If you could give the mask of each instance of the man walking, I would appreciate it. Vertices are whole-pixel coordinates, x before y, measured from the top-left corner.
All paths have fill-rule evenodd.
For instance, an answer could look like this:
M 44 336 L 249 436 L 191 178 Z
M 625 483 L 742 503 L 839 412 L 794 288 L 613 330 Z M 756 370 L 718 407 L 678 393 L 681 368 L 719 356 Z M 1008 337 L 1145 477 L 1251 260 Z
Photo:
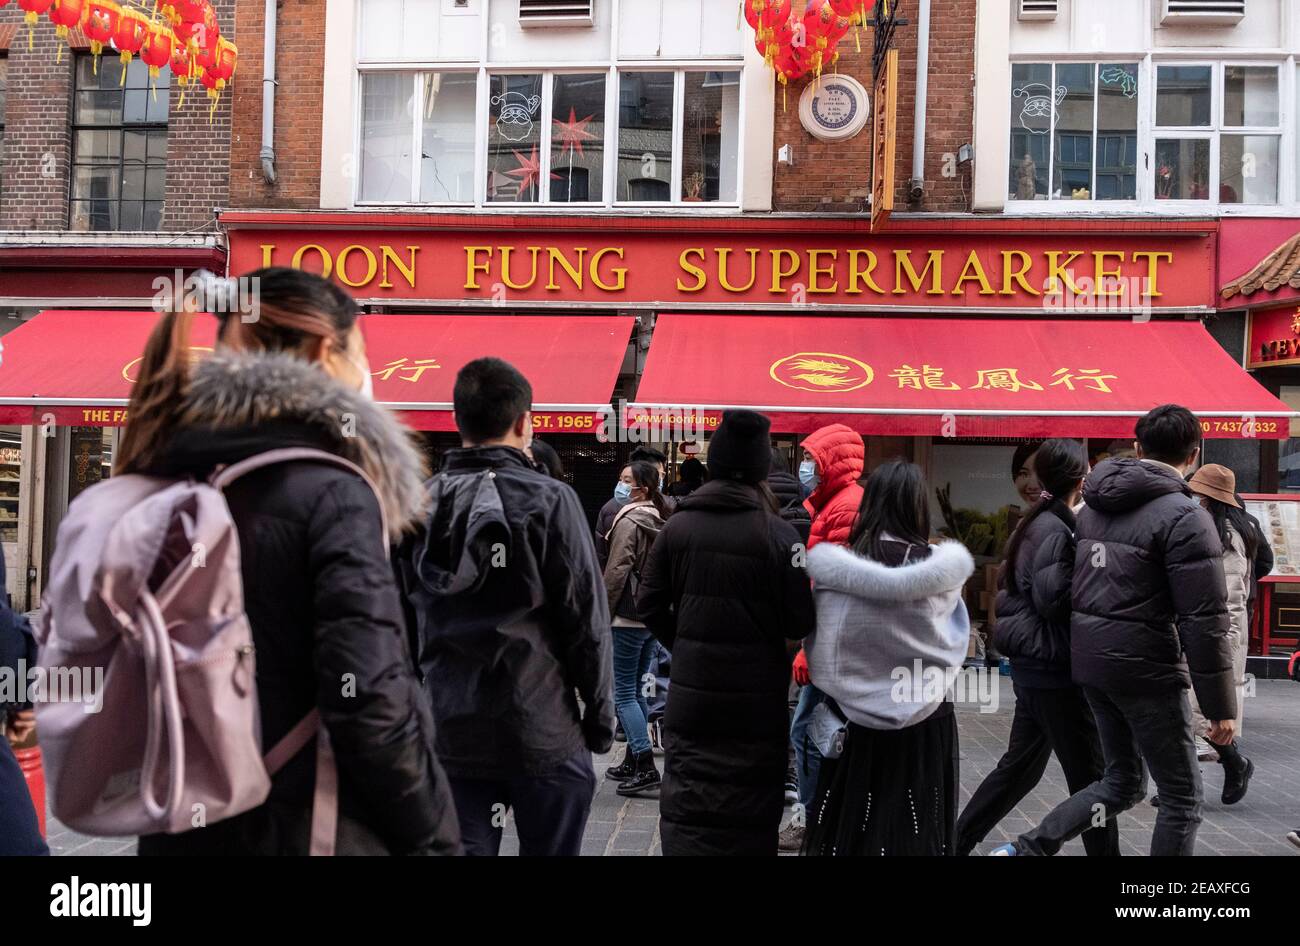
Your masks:
M 1053 855 L 1067 841 L 1137 803 L 1146 796 L 1145 762 L 1158 788 L 1160 805 L 1150 851 L 1153 856 L 1192 855 L 1200 819 L 1202 789 L 1186 691 L 1190 684 L 1209 723 L 1212 740 L 1230 742 L 1235 725 L 1236 701 L 1221 543 L 1211 518 L 1193 497 L 1184 476 L 1198 461 L 1201 436 L 1200 422 L 1187 408 L 1166 404 L 1149 412 L 1136 424 L 1137 458 L 1117 458 L 1101 462 L 1084 481 L 1085 506 L 1078 515 L 1071 626 L 1071 661 L 1074 680 L 1082 685 L 1096 720 L 1106 768 L 1103 777 L 1058 806 L 1035 828 L 992 854 Z
M 415 542 L 404 565 L 418 627 L 420 666 L 437 722 L 437 751 L 451 782 L 466 855 L 495 855 L 499 848 L 504 812 L 513 808 L 522 855 L 578 855 L 595 787 L 591 753 L 608 751 L 613 738 L 612 663 L 606 591 L 579 500 L 570 486 L 536 471 L 522 452 L 531 430 L 532 387 L 512 365 L 493 357 L 467 363 L 457 376 L 453 395 L 456 421 L 464 447 L 448 452 L 443 469 L 430 483 L 431 511 L 426 533 Z

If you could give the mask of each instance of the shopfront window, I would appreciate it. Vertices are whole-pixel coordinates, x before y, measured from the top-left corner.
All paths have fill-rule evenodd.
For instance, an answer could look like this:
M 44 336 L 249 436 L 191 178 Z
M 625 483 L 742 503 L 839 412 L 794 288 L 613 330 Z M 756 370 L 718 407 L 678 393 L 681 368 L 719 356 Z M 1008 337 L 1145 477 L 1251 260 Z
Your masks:
M 1300 418 L 1290 418 L 1289 438 L 1280 442 L 1278 454 L 1278 492 L 1300 492 Z M 1279 389 L 1279 397 L 1292 411 L 1300 411 L 1300 386 L 1284 386 Z
M 360 170 L 356 200 L 363 204 L 433 203 L 442 204 L 616 205 L 621 203 L 734 204 L 739 200 L 741 71 L 696 69 L 510 73 L 481 71 L 417 72 L 386 70 L 362 71 L 360 86 Z M 607 161 L 609 149 L 616 149 L 616 158 Z
M 91 55 L 77 57 L 73 112 L 73 160 L 69 224 L 73 230 L 161 230 L 166 178 L 168 102 L 168 71 L 164 71 L 154 82 L 159 94 L 151 95 L 148 68 L 138 57 L 125 67 L 117 57 L 100 56 L 97 70 Z
M 0 545 L 3 549 L 7 593 L 14 596 L 25 570 L 20 566 L 18 546 L 19 526 L 19 495 L 22 465 L 22 428 L 15 426 L 2 426 L 0 430 Z

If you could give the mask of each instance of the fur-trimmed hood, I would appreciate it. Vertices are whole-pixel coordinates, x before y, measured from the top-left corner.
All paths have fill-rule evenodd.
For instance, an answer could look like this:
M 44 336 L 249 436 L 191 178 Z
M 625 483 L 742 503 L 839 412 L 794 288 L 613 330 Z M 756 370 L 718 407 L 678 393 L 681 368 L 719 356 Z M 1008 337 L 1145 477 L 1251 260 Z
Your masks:
M 974 561 L 968 550 L 959 542 L 945 541 L 934 545 L 928 558 L 896 567 L 891 567 L 860 556 L 845 548 L 829 543 L 820 543 L 808 552 L 808 572 L 818 589 L 832 590 L 868 599 L 896 602 L 914 601 L 951 591 L 962 586 L 974 571 Z
M 422 520 L 425 506 L 425 460 L 410 431 L 401 425 L 392 413 L 361 394 L 351 390 L 310 363 L 285 353 L 219 351 L 197 364 L 182 406 L 180 423 L 183 428 L 222 431 L 297 424 L 308 428 L 324 449 L 357 464 L 376 485 L 395 539 Z

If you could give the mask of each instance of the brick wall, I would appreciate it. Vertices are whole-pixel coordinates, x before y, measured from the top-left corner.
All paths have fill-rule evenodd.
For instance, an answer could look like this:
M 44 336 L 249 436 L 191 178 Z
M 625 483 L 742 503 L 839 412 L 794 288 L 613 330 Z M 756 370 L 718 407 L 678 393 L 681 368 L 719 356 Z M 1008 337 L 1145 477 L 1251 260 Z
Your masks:
M 28 49 L 28 28 L 16 3 L 0 9 L 0 50 L 8 49 L 8 91 L 6 100 L 3 156 L 0 173 L 0 230 L 63 230 L 68 228 L 69 179 L 72 153 L 71 127 L 74 72 L 73 59 L 66 48 L 56 61 L 61 42 L 47 18 L 42 17 L 34 27 L 32 49 Z M 164 230 L 185 231 L 213 222 L 213 209 L 228 202 L 230 117 L 231 97 L 227 90 L 210 122 L 206 90 L 194 82 L 186 95 L 184 108 L 179 108 L 180 90 L 173 81 L 169 93 L 168 162 L 163 222 Z M 213 0 L 223 30 L 235 40 L 232 32 L 234 0 Z M 74 45 L 87 49 L 84 39 L 74 35 Z M 116 55 L 110 48 L 104 55 Z
M 916 70 L 915 1 L 904 3 L 904 16 L 914 22 L 896 29 L 895 42 L 899 52 L 895 211 L 965 212 L 969 208 L 970 166 L 957 166 L 955 158 L 959 145 L 972 143 L 975 4 L 969 0 L 932 0 L 931 11 L 924 198 L 918 203 L 908 203 L 908 183 L 912 175 L 912 144 Z M 799 120 L 798 101 L 809 80 L 789 84 L 784 107 L 779 85 L 777 93 L 774 150 L 787 143 L 793 146 L 794 164 L 775 166 L 773 208 L 779 211 L 816 212 L 864 212 L 870 188 L 871 124 L 853 139 L 840 142 L 822 142 L 805 132 Z M 838 71 L 852 75 L 871 92 L 871 31 L 861 32 L 861 52 L 857 52 L 852 32 L 840 42 Z
M 259 158 L 261 146 L 264 3 L 260 0 L 241 0 L 235 17 L 242 36 L 258 37 L 241 50 L 241 76 L 234 94 L 236 121 L 232 136 L 230 206 L 235 207 L 283 208 L 319 208 L 325 4 L 324 0 L 280 0 L 277 24 L 277 82 L 275 108 L 275 164 L 278 181 L 274 187 L 265 184 Z

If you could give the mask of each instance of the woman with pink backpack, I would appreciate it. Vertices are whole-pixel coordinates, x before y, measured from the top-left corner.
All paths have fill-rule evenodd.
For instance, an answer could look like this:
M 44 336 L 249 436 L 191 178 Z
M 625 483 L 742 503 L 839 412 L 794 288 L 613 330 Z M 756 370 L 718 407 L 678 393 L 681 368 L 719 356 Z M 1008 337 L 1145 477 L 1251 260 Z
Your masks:
M 261 789 L 216 820 L 206 804 L 191 804 L 182 782 L 204 781 L 202 798 L 214 796 L 214 763 L 202 751 L 239 729 L 220 708 L 203 720 L 185 703 L 190 683 L 183 637 L 194 624 L 173 616 L 187 606 L 217 615 L 223 601 L 167 601 L 171 616 L 160 607 L 171 581 L 207 580 L 227 600 L 239 583 L 184 574 L 187 559 L 211 569 L 215 562 L 236 560 L 222 547 L 168 550 L 164 541 L 147 588 L 133 590 L 149 607 L 123 609 L 124 640 L 139 632 L 146 663 L 162 655 L 170 675 L 147 715 L 176 726 L 146 741 L 135 770 L 155 832 L 139 838 L 140 855 L 438 854 L 459 852 L 459 831 L 446 779 L 434 754 L 433 721 L 412 669 L 403 615 L 387 549 L 421 516 L 423 460 L 406 430 L 371 398 L 371 375 L 352 297 L 321 277 L 286 268 L 267 268 L 246 275 L 258 304 L 253 318 L 234 311 L 222 318 L 215 353 L 196 362 L 191 358 L 190 321 L 211 316 L 172 312 L 162 316 L 146 347 L 111 479 L 100 486 L 101 505 L 111 505 L 113 481 L 155 482 L 123 473 L 165 478 L 186 497 L 223 496 L 238 539 L 237 562 L 251 645 L 240 648 L 255 669 L 254 733 L 249 765 L 226 766 L 242 778 L 255 768 Z M 55 813 L 60 802 L 93 824 L 93 807 L 73 795 L 84 744 L 71 745 L 74 723 L 60 729 L 57 709 L 50 711 L 51 731 L 64 737 L 66 779 L 56 786 Z M 70 626 L 87 618 L 55 594 L 42 660 L 57 660 L 69 653 Z M 299 451 L 262 464 L 251 459 L 286 447 Z M 102 832 L 141 822 L 138 806 L 125 817 Z M 111 535 L 103 555 L 134 536 Z M 70 546 L 83 539 L 84 530 L 66 535 Z M 149 690 L 162 674 L 150 667 Z M 115 700 L 110 676 L 104 697 Z M 112 602 L 113 587 L 98 591 Z

